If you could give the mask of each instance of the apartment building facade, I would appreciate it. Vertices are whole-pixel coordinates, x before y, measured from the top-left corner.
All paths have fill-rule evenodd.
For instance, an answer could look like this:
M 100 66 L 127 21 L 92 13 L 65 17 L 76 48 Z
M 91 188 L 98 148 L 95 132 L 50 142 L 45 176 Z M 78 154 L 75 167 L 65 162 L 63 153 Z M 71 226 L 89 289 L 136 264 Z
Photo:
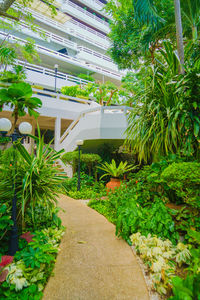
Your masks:
M 3 29 L 0 33 L 0 38 L 9 40 L 9 42 L 25 43 L 27 38 L 31 38 L 35 41 L 36 49 L 40 57 L 40 61 L 31 64 L 19 59 L 17 63 L 24 66 L 26 72 L 27 80 L 33 87 L 34 93 L 43 101 L 43 107 L 39 109 L 40 115 L 38 122 L 41 129 L 50 131 L 55 138 L 55 148 L 59 148 L 59 141 L 64 133 L 66 137 L 66 132 L 71 123 L 76 121 L 81 113 L 89 110 L 102 111 L 99 106 L 95 101 L 86 100 L 63 96 L 59 93 L 60 87 L 88 83 L 77 76 L 81 73 L 93 76 L 97 81 L 102 82 L 110 81 L 119 86 L 120 85 L 123 74 L 109 57 L 107 53 L 110 43 L 108 36 L 110 18 L 104 11 L 105 0 L 58 0 L 54 3 L 56 7 L 57 13 L 53 18 L 51 12 L 47 5 L 42 0 L 34 0 L 29 8 L 24 9 L 24 13 L 31 13 L 37 28 L 34 32 L 23 20 L 11 30 Z M 33 129 L 33 134 L 35 133 L 36 121 L 28 116 L 23 118 L 32 123 Z M 11 118 L 11 114 L 8 107 L 0 116 Z M 125 119 L 124 110 L 123 111 L 123 124 Z M 113 136 L 113 131 L 109 134 Z

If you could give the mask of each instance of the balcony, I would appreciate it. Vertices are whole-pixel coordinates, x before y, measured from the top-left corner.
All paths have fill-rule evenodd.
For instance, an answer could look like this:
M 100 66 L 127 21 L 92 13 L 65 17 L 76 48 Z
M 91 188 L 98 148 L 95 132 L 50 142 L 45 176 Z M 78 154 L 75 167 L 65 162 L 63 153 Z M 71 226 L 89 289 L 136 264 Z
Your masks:
M 103 11 L 102 10 L 105 5 L 105 4 L 98 0 L 80 0 L 80 2 L 81 2 L 94 10 L 101 12 L 101 14 L 107 17 L 110 17 Z
M 43 36 L 44 36 L 46 40 L 46 41 L 55 43 L 74 50 L 77 51 L 77 44 L 67 39 L 50 32 L 45 30 L 41 30 L 38 26 L 37 31 L 38 32 L 33 32 L 31 29 L 25 22 L 21 21 L 19 25 L 18 24 L 18 29 L 23 33 L 32 37 L 33 37 L 44 40 L 40 37 Z M 9 23 L 11 23 L 10 21 Z
M 70 20 L 70 21 L 66 23 L 66 27 L 67 27 L 69 33 L 73 35 L 75 34 L 76 37 L 82 39 L 95 45 L 106 50 L 110 47 L 110 42 L 109 38 L 105 35 L 87 26 L 86 26 L 80 22 L 77 21 L 73 19 Z
M 64 69 L 64 67 L 68 68 L 73 67 L 73 70 L 75 70 L 78 72 L 86 71 L 88 70 L 95 73 L 100 74 L 104 76 L 106 80 L 110 80 L 110 78 L 114 79 L 118 84 L 121 81 L 122 75 L 120 72 L 112 71 L 106 68 L 98 66 L 88 63 L 83 60 L 64 54 L 58 52 L 36 44 L 36 48 L 41 57 L 43 62 L 47 63 L 53 66 L 55 62 L 56 63 L 60 64 Z M 25 40 L 18 38 L 12 35 L 9 35 L 9 42 L 13 42 L 23 44 L 27 43 L 26 42 Z M 3 32 L 0 32 L 0 39 L 5 39 L 6 36 L 7 38 L 7 33 Z
M 90 25 L 106 33 L 110 33 L 108 32 L 110 31 L 108 22 L 105 21 L 99 17 L 89 12 L 76 4 L 75 4 L 69 0 L 64 0 L 63 2 L 62 11 L 67 13 L 85 22 L 85 23 Z
M 19 65 L 25 66 L 26 75 L 27 77 L 26 81 L 30 83 L 31 85 L 35 85 L 42 86 L 46 88 L 53 89 L 54 91 L 55 83 L 55 71 L 51 69 L 47 68 L 43 68 L 43 67 L 32 64 L 26 63 L 26 64 L 22 61 L 18 60 L 17 63 Z M 56 77 L 56 86 L 58 90 L 62 87 L 65 86 L 71 86 L 79 84 L 80 85 L 84 85 L 88 83 L 89 81 L 82 79 L 72 75 L 60 72 L 57 72 Z
M 73 36 L 102 49 L 106 50 L 108 49 L 110 45 L 109 38 L 105 35 L 102 34 L 97 31 L 94 30 L 87 26 L 83 25 L 83 24 L 72 19 L 64 24 L 62 24 L 55 20 L 56 19 L 49 18 L 33 10 L 26 8 L 26 12 L 27 11 L 32 14 L 33 17 L 37 20 L 55 28 L 65 33 L 67 33 Z
M 112 70 L 118 71 L 118 67 L 112 62 L 111 58 L 107 56 L 97 52 L 85 47 L 78 46 L 78 51 L 77 58 L 83 59 L 87 62 L 91 62 L 91 63 L 95 62 L 95 64 L 102 66 L 106 68 L 108 68 Z

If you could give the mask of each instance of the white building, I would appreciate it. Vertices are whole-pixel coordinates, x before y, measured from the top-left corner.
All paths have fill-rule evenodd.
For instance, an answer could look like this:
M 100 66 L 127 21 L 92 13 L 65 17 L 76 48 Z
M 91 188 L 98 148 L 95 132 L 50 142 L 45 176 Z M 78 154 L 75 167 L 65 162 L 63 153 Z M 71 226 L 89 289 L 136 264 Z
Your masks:
M 18 64 L 24 65 L 26 70 L 27 81 L 33 85 L 34 93 L 41 99 L 43 103 L 38 120 L 39 125 L 42 130 L 49 130 L 50 136 L 54 131 L 55 139 L 55 147 L 59 149 L 63 147 L 68 151 L 73 151 L 76 138 L 84 138 L 86 148 L 87 146 L 87 130 L 89 143 L 97 139 L 102 141 L 111 140 L 117 144 L 124 139 L 123 132 L 126 127 L 126 108 L 102 109 L 96 102 L 65 96 L 59 93 L 59 89 L 63 86 L 81 84 L 88 82 L 77 77 L 81 73 L 91 75 L 97 80 L 103 82 L 110 81 L 119 86 L 123 74 L 113 62 L 110 57 L 106 54 L 110 44 L 107 34 L 109 33 L 109 17 L 103 10 L 106 0 L 59 0 L 56 2 L 57 10 L 57 15 L 52 18 L 50 10 L 44 2 L 39 0 L 34 0 L 30 8 L 26 9 L 26 13 L 30 11 L 35 20 L 35 24 L 39 27 L 34 33 L 25 22 L 20 22 L 20 25 L 11 31 L 4 30 L 0 32 L 0 39 L 8 38 L 10 42 L 16 41 L 23 44 L 27 38 L 31 38 L 35 40 L 37 50 L 40 57 L 40 62 L 32 64 L 19 60 Z M 35 133 L 36 124 L 35 120 L 27 116 L 22 118 L 31 121 L 33 128 L 33 133 Z M 11 118 L 11 114 L 8 107 L 0 116 Z M 106 130 L 101 130 L 103 125 L 102 121 L 107 115 L 106 127 L 104 126 Z M 70 137 L 70 145 L 66 142 Z M 45 38 L 40 36 L 43 31 Z M 91 109 L 96 111 L 92 114 Z

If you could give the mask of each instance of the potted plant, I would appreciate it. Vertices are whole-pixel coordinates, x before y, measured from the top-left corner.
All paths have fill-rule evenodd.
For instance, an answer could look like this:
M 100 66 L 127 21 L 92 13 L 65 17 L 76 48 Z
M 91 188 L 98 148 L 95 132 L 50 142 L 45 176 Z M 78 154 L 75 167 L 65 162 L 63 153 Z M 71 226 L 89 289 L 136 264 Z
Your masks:
M 106 184 L 107 189 L 110 190 L 110 189 L 113 190 L 121 185 L 121 182 L 120 177 L 126 173 L 134 169 L 136 167 L 132 165 L 128 165 L 128 161 L 122 162 L 121 161 L 117 168 L 116 162 L 113 158 L 112 161 L 110 164 L 106 162 L 100 166 L 98 168 L 104 171 L 106 173 L 102 175 L 100 179 L 101 179 L 106 176 L 111 176 L 111 177 L 110 181 Z

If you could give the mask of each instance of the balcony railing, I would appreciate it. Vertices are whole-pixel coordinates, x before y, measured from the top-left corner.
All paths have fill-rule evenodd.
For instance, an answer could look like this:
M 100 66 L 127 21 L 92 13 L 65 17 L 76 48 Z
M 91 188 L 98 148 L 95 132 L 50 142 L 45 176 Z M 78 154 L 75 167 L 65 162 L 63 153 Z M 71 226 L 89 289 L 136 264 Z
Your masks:
M 78 10 L 83 13 L 87 16 L 88 16 L 101 23 L 108 27 L 109 27 L 109 23 L 97 16 L 86 10 L 85 10 L 81 7 L 74 3 L 69 0 L 65 0 L 62 2 Z
M 56 43 L 58 43 L 64 46 L 68 47 L 72 49 L 77 50 L 77 44 L 67 39 L 50 32 L 46 31 L 47 30 L 42 30 L 38 27 L 36 32 L 42 36 L 43 34 L 47 40 L 48 39 Z M 24 29 L 31 30 L 30 26 L 25 23 L 26 22 L 21 21 L 19 25 L 19 26 L 22 30 Z M 10 21 L 9 23 L 11 23 Z
M 80 46 L 77 47 L 78 50 L 92 55 L 93 56 L 100 58 L 108 62 L 112 62 L 111 58 L 98 52 L 92 50 L 88 48 Z
M 107 36 L 100 33 L 81 23 L 74 20 L 73 19 L 66 23 L 66 25 L 60 23 L 43 15 L 28 8 L 25 9 L 30 13 L 31 13 L 34 18 L 47 24 L 66 33 L 66 32 L 72 35 L 96 46 L 104 49 L 108 49 L 109 45 L 109 39 Z M 79 32 L 79 28 L 84 30 L 86 32 L 83 34 Z M 95 36 L 93 39 L 91 36 L 91 34 Z M 98 39 L 94 40 L 96 36 Z M 72 26 L 67 26 L 68 24 Z
M 52 77 L 55 78 L 55 70 L 54 70 L 47 68 L 46 68 L 32 64 L 26 63 L 25 65 L 24 61 L 18 60 L 17 59 L 17 64 L 20 65 L 24 66 L 25 68 L 26 69 L 35 73 L 44 75 L 48 77 Z M 59 72 L 57 72 L 56 77 L 70 83 L 78 85 L 85 85 L 90 82 L 90 81 L 82 79 L 78 77 L 70 75 L 70 74 Z
M 79 27 L 83 29 L 88 31 L 88 32 L 93 34 L 105 40 L 109 41 L 109 38 L 105 35 L 87 26 L 86 26 L 83 24 L 73 19 L 72 19 L 67 23 L 71 23 L 74 24 Z
M 98 0 L 81 0 L 82 4 L 83 3 L 89 4 L 93 6 L 98 7 L 101 9 L 103 8 L 105 4 Z
M 77 18 L 82 19 L 89 24 L 100 29 L 101 30 L 106 32 L 107 34 L 110 30 L 109 27 L 109 23 L 92 13 L 86 10 L 74 3 L 69 0 L 64 0 L 62 9 L 71 15 L 72 15 Z M 97 22 L 94 22 L 95 21 Z
M 106 68 L 116 71 L 118 71 L 118 68 L 116 64 L 115 65 L 111 58 L 98 52 L 92 50 L 88 48 L 80 46 L 78 46 L 78 52 L 77 57 L 80 59 L 84 59 L 85 61 L 93 63 L 95 60 L 95 64 L 98 65 L 103 66 Z
M 47 48 L 36 44 L 36 48 L 40 53 L 44 53 L 44 54 L 56 57 L 59 59 L 60 58 L 65 61 L 69 63 L 71 63 L 84 68 L 104 75 L 110 77 L 114 78 L 118 80 L 121 80 L 122 75 L 118 72 L 112 71 L 105 68 L 88 63 L 87 63 L 84 61 L 68 55 L 63 54 L 53 50 Z M 9 35 L 9 41 L 17 42 L 18 43 L 25 44 L 26 42 L 24 39 L 18 38 L 12 35 Z M 5 38 L 6 36 L 8 40 L 8 38 L 7 33 L 4 32 L 0 32 L 0 38 Z

